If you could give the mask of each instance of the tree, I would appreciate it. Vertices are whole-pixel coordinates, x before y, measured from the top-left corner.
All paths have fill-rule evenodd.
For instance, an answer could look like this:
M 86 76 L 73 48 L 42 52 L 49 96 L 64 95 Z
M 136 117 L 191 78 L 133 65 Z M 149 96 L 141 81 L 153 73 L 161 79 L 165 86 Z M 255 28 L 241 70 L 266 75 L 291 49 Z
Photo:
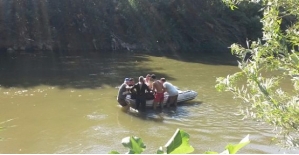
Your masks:
M 10 48 L 20 51 L 26 51 L 30 52 L 43 50 L 50 51 L 70 51 L 78 50 L 82 52 L 90 51 L 94 50 L 99 51 L 106 51 L 117 50 L 113 47 L 114 43 L 122 45 L 119 50 L 127 49 L 125 45 L 133 45 L 136 50 L 142 51 L 146 50 L 148 51 L 207 52 L 223 52 L 223 48 L 228 46 L 233 42 L 238 42 L 245 36 L 249 38 L 254 38 L 261 33 L 250 33 L 253 31 L 260 28 L 260 24 L 256 24 L 259 19 L 259 14 L 251 14 L 252 11 L 260 8 L 254 5 L 250 7 L 245 5 L 241 8 L 239 12 L 234 12 L 230 10 L 219 0 L 129 0 L 62 0 L 0 0 L 0 9 L 4 13 L 0 18 L 0 34 L 1 38 L 0 47 L 0 52 L 5 52 Z
M 234 97 L 242 100 L 245 105 L 245 110 L 240 111 L 247 117 L 266 122 L 274 126 L 277 132 L 277 137 L 283 135 L 285 139 L 281 139 L 283 146 L 294 147 L 299 147 L 299 98 L 298 94 L 299 90 L 299 59 L 298 55 L 299 35 L 299 25 L 298 21 L 299 9 L 299 1 L 289 0 L 262 0 L 224 0 L 222 1 L 233 9 L 238 9 L 238 4 L 243 3 L 259 3 L 262 5 L 263 17 L 260 22 L 263 24 L 263 37 L 255 41 L 247 41 L 247 47 L 243 47 L 238 44 L 232 44 L 230 48 L 233 54 L 240 58 L 238 67 L 240 68 L 240 71 L 226 77 L 218 77 L 216 87 L 219 91 L 228 91 L 232 93 Z M 292 84 L 291 90 L 283 88 L 283 84 Z

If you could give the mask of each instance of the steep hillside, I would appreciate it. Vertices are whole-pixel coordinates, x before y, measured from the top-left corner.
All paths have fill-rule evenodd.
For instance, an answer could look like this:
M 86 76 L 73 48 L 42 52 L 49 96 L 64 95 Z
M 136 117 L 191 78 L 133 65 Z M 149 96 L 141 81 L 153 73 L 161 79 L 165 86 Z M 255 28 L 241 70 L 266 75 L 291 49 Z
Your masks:
M 11 51 L 38 51 L 42 50 L 49 51 L 92 51 L 105 52 L 123 50 L 145 51 L 149 52 L 160 51 L 199 52 L 219 52 L 228 51 L 227 47 L 234 42 L 245 43 L 246 38 L 250 39 L 254 39 L 261 36 L 261 25 L 259 21 L 260 15 L 258 11 L 261 7 L 246 4 L 242 4 L 238 10 L 234 12 L 224 6 L 220 0 L 0 0 L 0 13 L 0 49 L 2 52 Z

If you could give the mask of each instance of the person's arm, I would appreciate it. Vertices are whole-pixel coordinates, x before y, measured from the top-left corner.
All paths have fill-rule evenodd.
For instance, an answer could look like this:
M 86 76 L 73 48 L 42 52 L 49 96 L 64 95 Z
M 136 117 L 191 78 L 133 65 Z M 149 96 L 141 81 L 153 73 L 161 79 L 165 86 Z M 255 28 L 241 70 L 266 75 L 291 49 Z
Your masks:
M 122 92 L 122 95 L 127 95 L 128 93 L 128 91 L 125 85 L 120 88 Z
M 164 92 L 168 91 L 166 89 L 166 85 L 164 84 L 162 84 L 163 92 Z
M 152 91 L 151 90 L 148 85 L 144 84 L 146 87 L 145 87 L 148 92 Z
M 130 92 L 134 92 L 134 90 L 136 87 L 135 86 L 137 85 L 135 85 L 130 88 Z
M 155 92 L 156 86 L 154 82 L 152 84 L 152 91 Z

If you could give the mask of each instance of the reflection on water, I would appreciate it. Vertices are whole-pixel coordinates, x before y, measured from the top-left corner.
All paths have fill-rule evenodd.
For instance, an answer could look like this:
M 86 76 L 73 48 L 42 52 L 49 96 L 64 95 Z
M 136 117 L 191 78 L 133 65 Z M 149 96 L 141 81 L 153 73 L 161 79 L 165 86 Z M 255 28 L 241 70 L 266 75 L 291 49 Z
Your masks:
M 214 86 L 216 77 L 225 76 L 238 70 L 235 66 L 220 63 L 212 64 L 206 57 L 204 62 L 199 58 L 189 57 L 174 58 L 170 56 L 158 56 L 123 54 L 106 54 L 94 54 L 82 56 L 57 56 L 46 55 L 42 57 L 23 55 L 10 59 L 0 59 L 0 119 L 1 125 L 6 127 L 0 134 L 3 139 L 0 143 L 0 153 L 107 153 L 113 149 L 123 153 L 128 151 L 121 145 L 121 139 L 128 136 L 137 136 L 142 138 L 147 147 L 145 153 L 155 153 L 160 146 L 164 146 L 177 128 L 184 130 L 190 134 L 190 142 L 195 148 L 195 153 L 202 153 L 208 150 L 222 152 L 228 143 L 237 143 L 249 133 L 251 142 L 239 153 L 297 153 L 299 151 L 283 150 L 270 141 L 273 135 L 269 126 L 248 120 L 242 120 L 241 116 L 236 115 L 240 107 L 237 101 L 233 100 L 230 94 L 216 92 Z M 137 77 L 149 73 L 154 73 L 159 77 L 165 77 L 183 90 L 188 89 L 197 91 L 199 95 L 195 100 L 182 104 L 174 111 L 165 109 L 163 114 L 158 114 L 149 108 L 145 114 L 129 114 L 121 110 L 116 101 L 117 86 L 121 84 L 124 77 Z

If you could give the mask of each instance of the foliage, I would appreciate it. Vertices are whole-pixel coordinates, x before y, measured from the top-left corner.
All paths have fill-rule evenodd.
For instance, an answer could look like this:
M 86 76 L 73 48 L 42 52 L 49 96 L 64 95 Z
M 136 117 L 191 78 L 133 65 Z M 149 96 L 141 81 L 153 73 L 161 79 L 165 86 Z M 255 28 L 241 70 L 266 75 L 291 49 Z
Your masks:
M 226 146 L 226 150 L 224 151 L 228 151 L 230 155 L 231 154 L 234 154 L 238 152 L 239 150 L 251 142 L 249 140 L 249 135 L 248 135 L 237 144 L 235 146 L 234 144 L 230 144 Z
M 190 153 L 194 151 L 194 149 L 189 143 L 189 134 L 183 131 L 184 130 L 177 129 L 173 136 L 172 137 L 167 143 L 164 147 L 160 147 L 157 151 L 157 154 L 164 154 L 165 151 L 168 154 L 181 154 Z M 122 140 L 122 141 L 123 146 L 130 149 L 129 150 L 127 153 L 132 154 L 139 154 L 143 152 L 146 147 L 144 143 L 142 142 L 141 138 L 137 137 L 127 137 Z M 111 151 L 110 154 L 118 154 L 118 152 L 116 151 Z M 162 150 L 165 149 L 166 149 L 166 151 Z
M 24 48 L 29 50 L 40 49 L 67 50 L 94 50 L 95 48 L 101 51 L 111 51 L 112 34 L 114 34 L 127 43 L 140 45 L 138 47 L 153 50 L 202 51 L 208 51 L 219 50 L 216 52 L 221 52 L 226 47 L 234 41 L 240 41 L 243 37 L 256 38 L 257 33 L 252 32 L 260 32 L 260 28 L 257 21 L 259 15 L 254 13 L 257 7 L 249 7 L 245 4 L 237 14 L 226 8 L 220 0 L 131 0 L 127 1 L 119 0 L 42 0 L 35 1 L 31 0 L 2 0 L 0 3 L 0 9 L 3 10 L 3 16 L 0 16 L 0 34 L 3 40 L 0 43 L 0 49 L 12 47 L 17 50 Z M 250 27 L 245 23 L 250 23 L 255 26 Z
M 166 148 L 166 153 L 169 154 L 179 154 L 190 153 L 194 151 L 194 149 L 189 143 L 189 134 L 185 132 L 182 130 L 177 129 L 177 130 L 173 136 L 167 143 L 164 147 Z
M 157 150 L 156 154 L 184 154 L 191 153 L 195 150 L 194 149 L 189 143 L 189 134 L 182 130 L 179 129 L 178 128 L 172 137 L 163 148 L 162 146 Z M 146 147 L 141 138 L 130 136 L 132 137 L 127 137 L 122 140 L 122 145 L 130 150 L 126 153 L 129 154 L 141 154 L 144 150 Z M 226 150 L 221 153 L 223 154 L 234 154 L 238 151 L 245 146 L 250 143 L 249 139 L 249 135 L 246 136 L 246 137 L 237 144 L 236 145 L 230 144 L 226 146 Z M 211 151 L 206 151 L 205 154 L 218 154 L 217 152 Z M 114 150 L 109 152 L 109 154 L 119 154 L 119 152 Z
M 220 154 L 236 154 L 239 150 L 251 142 L 249 140 L 249 135 L 246 136 L 246 137 L 241 140 L 238 144 L 228 144 L 225 148 L 227 149 L 225 150 Z M 218 154 L 218 152 L 210 151 L 206 151 L 205 154 Z
M 146 147 L 143 142 L 141 138 L 135 137 L 127 137 L 123 139 L 122 142 L 123 146 L 124 146 L 130 149 L 131 150 L 127 153 L 132 154 L 139 154 L 143 152 Z
M 231 45 L 231 50 L 233 54 L 240 58 L 239 65 L 240 71 L 226 77 L 220 77 L 216 79 L 217 83 L 216 88 L 220 91 L 228 91 L 232 93 L 234 97 L 240 99 L 245 103 L 246 110 L 241 111 L 244 115 L 260 121 L 264 121 L 274 126 L 277 132 L 277 138 L 282 134 L 285 138 L 282 144 L 289 147 L 299 146 L 299 99 L 298 95 L 299 87 L 298 75 L 299 69 L 299 58 L 297 54 L 299 42 L 299 25 L 298 21 L 299 9 L 298 10 L 299 1 L 287 0 L 282 1 L 272 0 L 259 1 L 253 0 L 223 0 L 226 4 L 235 8 L 242 2 L 260 3 L 262 5 L 263 17 L 260 22 L 263 24 L 263 37 L 254 41 L 247 40 L 246 47 L 236 43 Z M 282 84 L 286 85 L 293 84 L 292 90 L 284 88 Z M 291 18 L 292 22 L 284 22 Z

